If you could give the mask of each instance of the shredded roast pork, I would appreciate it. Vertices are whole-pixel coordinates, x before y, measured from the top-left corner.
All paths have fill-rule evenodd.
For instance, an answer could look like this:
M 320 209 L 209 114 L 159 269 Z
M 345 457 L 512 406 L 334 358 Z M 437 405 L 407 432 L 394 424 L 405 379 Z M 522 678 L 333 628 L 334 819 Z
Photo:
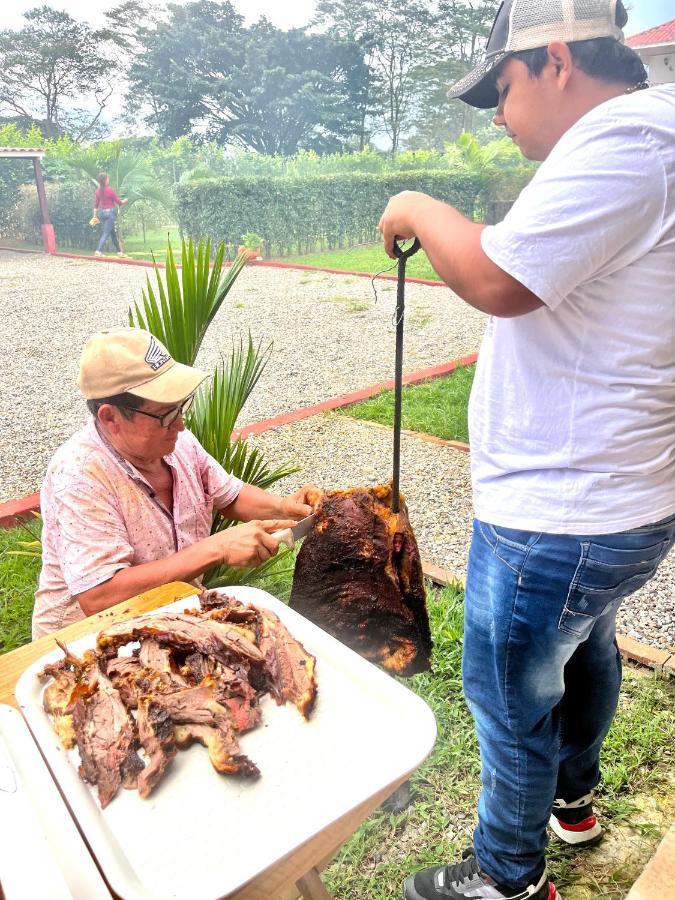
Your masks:
M 179 751 L 196 742 L 206 746 L 210 761 L 217 772 L 255 778 L 261 774 L 254 762 L 241 752 L 237 736 L 258 726 L 262 717 L 260 698 L 268 692 L 279 704 L 291 702 L 308 719 L 316 698 L 315 659 L 297 642 L 274 614 L 242 603 L 212 590 L 200 596 L 201 608 L 174 614 L 147 615 L 109 626 L 98 634 L 96 650 L 77 657 L 61 644 L 63 658 L 44 667 L 39 679 L 50 680 L 43 693 L 43 705 L 65 749 L 78 748 L 81 778 L 97 788 L 100 805 L 104 809 L 121 787 L 137 789 L 141 797 L 147 797 L 155 788 Z M 121 649 L 137 640 L 141 644 L 129 655 L 117 655 Z

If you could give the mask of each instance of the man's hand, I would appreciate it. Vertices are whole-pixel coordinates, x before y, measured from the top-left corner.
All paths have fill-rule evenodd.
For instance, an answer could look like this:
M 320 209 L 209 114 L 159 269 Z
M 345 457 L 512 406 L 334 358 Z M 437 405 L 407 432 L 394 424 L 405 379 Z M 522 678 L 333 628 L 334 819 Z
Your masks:
M 315 506 L 323 492 L 315 485 L 311 484 L 307 484 L 281 501 L 282 515 L 286 515 L 298 520 L 312 514 Z
M 419 213 L 421 207 L 432 198 L 420 192 L 410 191 L 404 191 L 390 198 L 378 226 L 383 236 L 384 248 L 388 256 L 393 259 L 397 258 L 392 247 L 396 239 L 406 239 L 418 237 L 413 222 Z
M 256 520 L 227 528 L 208 537 L 204 542 L 210 544 L 212 549 L 216 551 L 219 562 L 238 567 L 257 566 L 276 554 L 280 542 L 272 536 L 272 532 L 291 527 L 295 524 L 295 519 L 276 519 L 274 520 Z

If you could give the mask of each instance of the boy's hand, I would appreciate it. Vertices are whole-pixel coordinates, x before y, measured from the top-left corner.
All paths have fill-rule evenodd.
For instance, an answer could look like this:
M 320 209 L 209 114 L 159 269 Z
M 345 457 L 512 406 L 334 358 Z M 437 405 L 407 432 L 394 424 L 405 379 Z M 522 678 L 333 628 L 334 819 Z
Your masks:
M 395 239 L 407 239 L 416 237 L 415 222 L 420 209 L 424 202 L 431 199 L 428 195 L 413 191 L 403 191 L 390 199 L 379 222 L 378 227 L 382 234 L 385 252 L 392 259 L 396 258 L 393 248 Z

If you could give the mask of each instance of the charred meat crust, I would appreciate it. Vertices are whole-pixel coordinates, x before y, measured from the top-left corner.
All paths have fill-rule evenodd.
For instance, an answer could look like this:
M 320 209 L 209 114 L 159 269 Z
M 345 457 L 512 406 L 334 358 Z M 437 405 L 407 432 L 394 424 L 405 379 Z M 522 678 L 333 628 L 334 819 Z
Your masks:
M 134 724 L 117 691 L 99 665 L 95 690 L 78 698 L 73 705 L 73 725 L 81 760 L 80 773 L 84 780 L 97 786 L 100 805 L 103 809 L 116 794 L 122 782 L 122 769 L 126 778 L 134 767 L 136 740 Z
M 394 673 L 407 676 L 429 669 L 432 644 L 425 598 L 421 560 L 403 497 L 398 515 L 391 511 L 391 485 L 325 493 L 317 506 L 315 526 L 305 540 L 297 558 L 290 601 L 290 606 L 365 657 Z
M 253 662 L 262 662 L 262 656 L 258 648 L 247 639 L 236 627 L 186 614 L 164 614 L 153 616 L 145 616 L 122 622 L 109 626 L 100 633 L 97 640 L 99 650 L 108 653 L 127 643 L 148 637 L 154 639 L 159 645 L 167 645 L 191 651 L 197 651 L 211 656 L 227 665 L 228 661 L 233 658 L 243 658 Z

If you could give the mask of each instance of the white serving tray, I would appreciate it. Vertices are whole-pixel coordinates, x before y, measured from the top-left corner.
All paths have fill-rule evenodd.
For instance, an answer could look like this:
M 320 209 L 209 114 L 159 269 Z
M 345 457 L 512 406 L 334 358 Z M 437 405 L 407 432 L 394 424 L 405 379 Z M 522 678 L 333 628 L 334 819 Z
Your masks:
M 158 787 L 145 801 L 134 791 L 121 790 L 105 810 L 101 810 L 94 791 L 77 775 L 76 751 L 64 752 L 41 705 L 42 687 L 35 674 L 47 663 L 61 657 L 58 649 L 42 658 L 23 673 L 16 687 L 15 697 L 110 886 L 122 898 L 209 900 L 226 897 L 369 798 L 416 769 L 433 748 L 437 727 L 431 710 L 420 698 L 275 598 L 253 587 L 226 588 L 230 596 L 274 611 L 305 648 L 317 657 L 318 700 L 309 722 L 291 705 L 279 707 L 267 696 L 262 702 L 262 723 L 239 738 L 241 750 L 260 767 L 261 779 L 252 781 L 220 775 L 214 771 L 201 744 L 179 752 Z M 94 634 L 68 645 L 78 655 L 95 644 Z M 180 611 L 198 603 L 196 596 L 172 603 L 163 610 Z
M 0 703 L 0 881 L 6 900 L 26 900 L 30 898 L 48 898 L 52 900 L 109 900 L 111 896 L 83 841 L 20 713 L 11 707 Z

